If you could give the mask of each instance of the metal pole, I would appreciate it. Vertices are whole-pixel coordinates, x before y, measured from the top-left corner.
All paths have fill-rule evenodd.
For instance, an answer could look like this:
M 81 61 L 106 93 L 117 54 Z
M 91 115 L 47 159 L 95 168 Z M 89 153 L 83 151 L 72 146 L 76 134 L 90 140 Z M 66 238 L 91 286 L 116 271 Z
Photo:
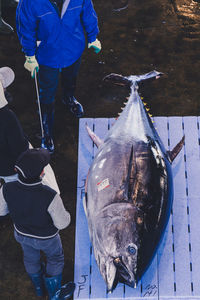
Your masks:
M 34 73 L 36 91 L 37 97 L 37 101 L 39 113 L 40 122 L 41 130 L 41 134 L 43 140 L 44 137 L 44 130 L 42 120 L 41 108 L 40 104 L 39 95 L 38 85 L 37 78 L 37 73 L 35 69 L 35 75 Z

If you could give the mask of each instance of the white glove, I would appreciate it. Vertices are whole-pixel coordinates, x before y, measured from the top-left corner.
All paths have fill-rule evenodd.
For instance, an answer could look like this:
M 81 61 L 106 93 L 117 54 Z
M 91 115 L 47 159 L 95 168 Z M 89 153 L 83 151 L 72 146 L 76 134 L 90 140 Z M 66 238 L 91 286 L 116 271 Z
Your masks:
M 31 72 L 32 79 L 33 78 L 35 77 L 35 72 L 38 72 L 39 68 L 38 62 L 37 61 L 35 57 L 36 56 L 24 56 L 26 57 L 26 61 L 24 65 L 25 69 L 26 69 Z
M 99 40 L 97 38 L 94 42 L 90 43 L 88 43 L 88 48 L 89 48 L 93 47 L 95 52 L 95 53 L 99 53 L 101 50 L 101 44 Z

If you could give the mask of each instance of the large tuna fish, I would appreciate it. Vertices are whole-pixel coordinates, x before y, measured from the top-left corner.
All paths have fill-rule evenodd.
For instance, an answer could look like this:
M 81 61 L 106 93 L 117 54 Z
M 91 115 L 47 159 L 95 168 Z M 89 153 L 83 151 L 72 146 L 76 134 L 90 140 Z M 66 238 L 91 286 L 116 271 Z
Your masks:
M 97 264 L 102 275 L 107 285 L 108 291 L 112 291 L 120 281 L 134 288 L 152 260 L 168 221 L 173 197 L 173 188 L 171 163 L 181 149 L 184 142 L 184 137 L 170 153 L 166 151 L 138 94 L 138 82 L 151 78 L 158 78 L 162 74 L 154 71 L 144 75 L 125 77 L 115 74 L 109 75 L 105 78 L 119 84 L 128 84 L 131 89 L 130 97 L 122 113 L 108 133 L 103 143 L 88 127 L 88 132 L 99 149 L 90 168 L 86 185 L 86 194 L 84 206 L 89 226 L 89 232 Z

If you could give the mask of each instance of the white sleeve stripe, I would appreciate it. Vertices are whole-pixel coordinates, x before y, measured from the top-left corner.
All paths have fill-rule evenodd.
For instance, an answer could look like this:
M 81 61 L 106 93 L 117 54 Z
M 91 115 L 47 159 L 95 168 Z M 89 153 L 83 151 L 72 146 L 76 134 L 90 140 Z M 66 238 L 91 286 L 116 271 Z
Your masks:
M 70 223 L 71 219 L 69 212 L 67 211 L 66 210 L 64 206 L 61 197 L 58 195 L 60 194 L 56 194 L 53 200 L 49 206 L 48 209 L 48 211 L 53 221 L 55 227 L 59 229 L 63 229 L 67 227 Z
M 9 213 L 8 207 L 3 195 L 3 186 L 0 190 L 0 216 L 3 216 Z

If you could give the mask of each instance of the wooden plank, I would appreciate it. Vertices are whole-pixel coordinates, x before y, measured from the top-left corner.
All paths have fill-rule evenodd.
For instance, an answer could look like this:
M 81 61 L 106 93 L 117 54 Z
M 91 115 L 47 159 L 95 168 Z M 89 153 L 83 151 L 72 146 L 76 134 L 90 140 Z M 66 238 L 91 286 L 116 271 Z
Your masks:
M 158 285 L 159 292 L 158 290 L 159 294 L 160 297 L 165 296 L 174 296 L 174 275 L 173 268 L 174 258 L 172 248 L 173 243 L 172 226 L 172 215 L 170 215 L 170 217 L 169 222 L 164 235 L 163 240 L 159 248 L 157 253 L 158 257 L 158 278 L 159 286 Z M 166 117 L 158 117 L 154 118 L 155 122 L 155 126 L 157 129 L 160 137 L 164 145 L 166 150 L 169 150 L 169 133 L 168 118 Z
M 87 133 L 85 126 L 86 121 L 90 127 L 93 128 L 93 119 L 80 119 L 79 126 L 79 141 L 78 158 L 79 164 L 77 180 L 77 195 L 76 216 L 76 220 L 75 257 L 74 280 L 77 285 L 74 295 L 74 299 L 88 299 L 90 295 L 90 286 L 91 282 L 90 273 L 90 269 L 91 257 L 90 259 L 91 245 L 88 230 L 87 222 L 84 211 L 82 202 L 84 195 L 84 187 L 87 174 L 90 166 L 92 162 L 93 154 L 93 144 Z
M 82 204 L 83 194 L 83 190 L 78 189 L 77 196 L 77 208 L 76 213 L 79 220 L 76 224 L 76 236 L 75 245 L 76 243 L 75 252 L 75 261 L 74 276 L 74 280 L 76 284 L 76 289 L 74 295 L 74 299 L 89 299 L 90 289 L 90 245 L 91 247 L 89 236 L 87 222 L 84 212 Z
M 199 178 L 200 173 L 200 169 L 199 148 L 199 134 L 197 125 L 197 121 L 198 121 L 197 117 L 185 117 L 183 118 L 184 122 L 185 144 L 186 162 L 187 174 L 188 192 L 188 196 L 191 197 L 196 197 L 198 198 L 200 194 L 200 187 L 199 180 L 194 180 L 198 178 Z
M 126 285 L 124 287 L 124 297 L 127 299 L 131 298 L 133 299 L 137 298 L 141 298 L 142 294 L 141 286 L 141 282 L 142 281 L 138 282 L 137 288 L 134 288 L 134 289 Z
M 91 295 L 90 295 L 92 299 L 106 298 L 106 294 L 107 290 L 106 285 L 101 275 L 98 267 L 96 263 L 94 255 L 92 250 L 91 261 L 91 268 L 92 266 L 91 273 Z M 94 125 L 93 129 L 96 135 L 103 140 L 108 131 L 108 119 L 97 118 L 99 119 L 94 119 Z M 98 149 L 95 145 L 94 150 L 94 157 L 98 151 Z
M 189 247 L 188 226 L 187 209 L 186 186 L 184 152 L 184 147 L 173 163 L 174 192 L 173 213 L 173 224 L 174 246 L 174 254 L 175 262 L 174 260 L 175 282 L 175 294 L 177 297 L 184 296 L 191 296 L 190 281 L 190 262 Z M 183 135 L 182 118 L 178 117 L 169 118 L 170 145 L 170 151 L 179 142 Z
M 126 285 L 124 286 L 125 298 L 131 298 L 131 297 L 135 299 L 135 298 L 139 297 L 140 299 L 142 295 L 141 290 L 141 281 L 140 281 L 137 286 L 137 288 L 134 288 L 134 289 Z
M 191 277 L 191 284 L 192 294 L 199 295 L 200 293 L 199 277 L 200 275 L 200 244 L 198 238 L 200 227 L 200 207 L 199 203 L 200 195 L 200 186 L 199 181 L 200 167 L 199 144 L 199 125 L 197 117 L 184 117 L 184 129 L 186 144 L 185 142 L 186 165 L 187 175 L 188 199 L 188 220 L 190 243 L 190 249 Z
M 124 284 L 121 283 L 120 282 L 112 293 L 108 293 L 107 296 L 107 298 L 111 300 L 111 299 L 114 300 L 121 300 L 125 298 L 124 293 Z
M 150 298 L 153 300 L 157 300 L 158 298 L 158 284 L 157 265 L 157 256 L 156 254 L 151 264 L 146 272 L 143 276 L 141 280 L 142 289 L 141 298 Z

